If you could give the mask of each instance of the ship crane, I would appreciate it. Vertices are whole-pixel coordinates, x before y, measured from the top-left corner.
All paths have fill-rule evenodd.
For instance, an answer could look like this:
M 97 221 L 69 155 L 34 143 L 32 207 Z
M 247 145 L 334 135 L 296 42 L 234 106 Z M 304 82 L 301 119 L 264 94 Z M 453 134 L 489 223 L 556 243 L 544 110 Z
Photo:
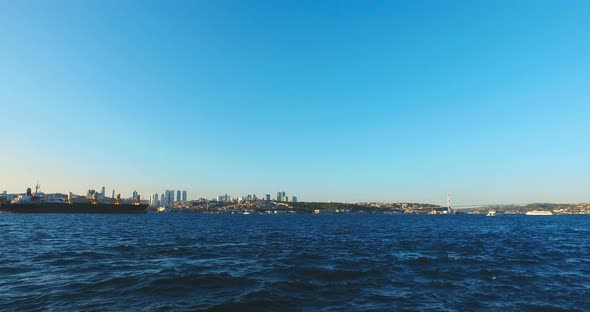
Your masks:
M 93 192 L 88 201 L 77 201 L 73 198 L 73 194 L 70 192 L 65 201 L 50 195 L 48 200 L 45 200 L 44 193 L 39 190 L 40 186 L 37 182 L 35 195 L 30 188 L 27 188 L 25 194 L 20 194 L 8 203 L 0 203 L 0 212 L 19 213 L 79 213 L 134 214 L 146 213 L 147 205 L 140 202 L 137 204 L 126 204 L 121 201 L 120 195 L 117 196 L 115 204 L 111 203 L 99 202 L 99 198 L 98 193 Z M 141 200 L 138 196 L 137 201 Z

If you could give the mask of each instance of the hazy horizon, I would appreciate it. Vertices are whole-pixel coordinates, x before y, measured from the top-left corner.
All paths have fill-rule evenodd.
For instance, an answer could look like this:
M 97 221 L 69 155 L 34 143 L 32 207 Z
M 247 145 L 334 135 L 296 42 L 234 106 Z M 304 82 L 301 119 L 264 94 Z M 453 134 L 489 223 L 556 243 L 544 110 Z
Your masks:
M 590 42 L 586 39 L 590 26 L 590 3 L 537 1 L 476 3 L 465 1 L 430 2 L 296 1 L 221 1 L 166 2 L 162 1 L 0 1 L 0 113 L 3 118 L 0 191 L 21 192 L 39 182 L 45 192 L 84 192 L 105 186 L 108 195 L 114 189 L 125 196 L 136 190 L 145 196 L 168 189 L 187 190 L 189 198 L 253 194 L 260 195 L 284 191 L 304 201 L 399 201 L 444 204 L 450 192 L 455 205 L 547 202 L 562 203 L 590 202 L 590 122 Z

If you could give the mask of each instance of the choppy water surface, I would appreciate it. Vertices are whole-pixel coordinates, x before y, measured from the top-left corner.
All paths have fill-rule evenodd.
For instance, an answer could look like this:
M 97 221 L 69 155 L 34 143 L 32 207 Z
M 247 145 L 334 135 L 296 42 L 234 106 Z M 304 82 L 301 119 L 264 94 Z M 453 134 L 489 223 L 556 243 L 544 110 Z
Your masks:
M 0 214 L 0 310 L 54 310 L 117 311 L 126 310 L 189 311 L 202 309 L 225 310 L 325 310 L 329 311 L 352 310 L 486 310 L 490 311 L 523 310 L 590 310 L 590 216 L 501 216 L 492 218 L 468 215 L 441 216 L 381 215 L 216 215 L 190 214 L 106 215 L 26 215 Z

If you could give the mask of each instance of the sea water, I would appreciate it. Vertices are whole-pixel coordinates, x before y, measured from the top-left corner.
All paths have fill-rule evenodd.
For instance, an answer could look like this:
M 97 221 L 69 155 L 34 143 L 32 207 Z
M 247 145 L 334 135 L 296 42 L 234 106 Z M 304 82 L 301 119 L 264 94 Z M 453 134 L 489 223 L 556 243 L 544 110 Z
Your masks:
M 0 214 L 0 310 L 43 311 L 192 311 L 196 310 L 355 311 L 361 310 L 472 311 L 542 311 L 590 310 L 590 216 L 541 216 L 505 215 L 492 218 L 475 215 L 230 215 L 172 213 L 164 214 L 128 215 Z

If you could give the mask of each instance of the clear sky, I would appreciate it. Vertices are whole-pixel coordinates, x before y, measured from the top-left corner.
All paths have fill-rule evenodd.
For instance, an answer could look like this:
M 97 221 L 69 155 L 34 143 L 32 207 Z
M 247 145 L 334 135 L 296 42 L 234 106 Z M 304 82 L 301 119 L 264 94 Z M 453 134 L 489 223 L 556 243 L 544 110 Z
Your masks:
M 253 1 L 243 0 L 223 1 L 0 1 L 0 114 L 1 118 L 0 191 L 19 192 L 39 181 L 46 192 L 83 192 L 103 185 L 128 197 L 134 188 L 144 195 L 168 189 L 186 189 L 191 197 L 275 193 L 281 190 L 307 201 L 413 201 L 443 204 L 449 191 L 455 203 L 590 202 L 590 1 Z

